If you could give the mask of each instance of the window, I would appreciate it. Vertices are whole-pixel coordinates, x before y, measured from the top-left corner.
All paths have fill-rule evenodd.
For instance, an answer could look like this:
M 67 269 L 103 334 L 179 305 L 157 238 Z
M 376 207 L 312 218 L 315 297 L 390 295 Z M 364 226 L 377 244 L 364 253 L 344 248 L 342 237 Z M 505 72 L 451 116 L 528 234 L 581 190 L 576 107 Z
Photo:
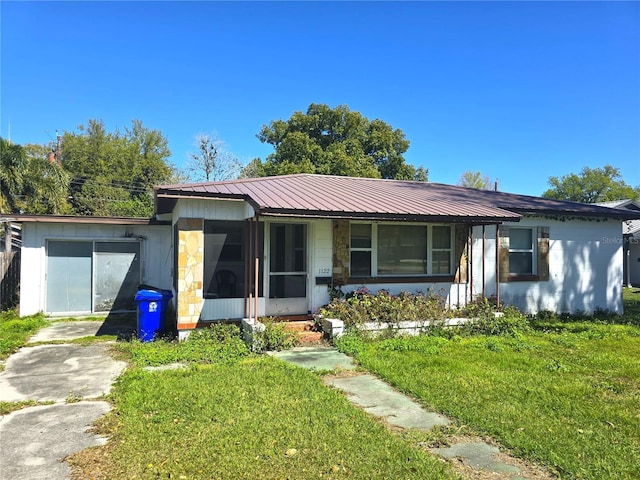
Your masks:
M 534 267 L 535 265 L 534 258 L 535 248 L 533 228 L 515 228 L 511 227 L 509 230 L 509 275 L 535 275 Z
M 350 234 L 350 277 L 388 276 L 392 277 L 438 275 L 451 275 L 453 268 L 453 230 L 451 226 L 433 225 L 399 224 L 395 223 L 377 224 L 352 223 Z
M 452 244 L 451 240 L 452 232 L 452 226 L 432 226 L 432 260 L 431 262 L 432 274 L 447 274 L 451 273 Z
M 499 278 L 501 282 L 534 281 L 549 281 L 550 232 L 549 227 L 544 226 L 532 227 L 512 227 L 508 225 L 501 225 L 499 231 Z
M 402 225 L 384 224 L 378 226 L 377 259 L 377 275 L 427 275 L 427 226 Z
M 248 233 L 246 223 L 241 221 L 204 221 L 204 298 L 243 298 L 245 291 L 245 269 L 247 237 Z M 259 237 L 259 251 L 262 251 L 263 239 L 262 223 L 260 224 Z M 259 275 L 260 283 L 258 291 L 262 292 L 262 272 Z
M 372 263 L 372 224 L 351 224 L 350 244 L 351 246 L 350 259 L 352 276 L 370 276 Z

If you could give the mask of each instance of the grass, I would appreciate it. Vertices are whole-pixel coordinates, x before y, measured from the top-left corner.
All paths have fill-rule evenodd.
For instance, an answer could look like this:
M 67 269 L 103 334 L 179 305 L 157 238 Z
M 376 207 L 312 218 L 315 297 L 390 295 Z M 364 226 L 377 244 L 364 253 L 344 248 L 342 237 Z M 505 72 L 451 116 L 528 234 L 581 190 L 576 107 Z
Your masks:
M 615 320 L 626 325 L 613 324 L 611 318 L 563 321 L 552 319 L 533 324 L 538 330 L 513 336 L 495 336 L 394 338 L 377 341 L 366 341 L 353 337 L 345 337 L 341 347 L 355 356 L 363 366 L 440 412 L 453 416 L 479 433 L 490 435 L 522 457 L 545 464 L 563 478 L 590 479 L 623 479 L 640 478 L 640 329 L 640 291 L 625 291 L 626 315 Z
M 72 459 L 77 478 L 100 478 L 291 479 L 358 479 L 387 478 L 444 479 L 455 478 L 445 464 L 388 431 L 384 426 L 353 406 L 339 393 L 324 386 L 319 376 L 265 356 L 248 355 L 243 358 L 203 365 L 199 364 L 177 371 L 148 372 L 138 368 L 129 369 L 117 382 L 111 396 L 115 408 L 103 421 L 98 430 L 111 437 L 107 447 L 83 452 Z
M 24 408 L 42 405 L 50 405 L 56 402 L 51 401 L 39 402 L 32 400 L 25 400 L 27 401 L 11 402 L 0 402 L 0 415 L 6 415 L 10 413 Z
M 111 439 L 106 446 L 86 450 L 73 457 L 73 478 L 173 478 L 337 479 L 402 478 L 441 479 L 455 478 L 447 465 L 424 452 L 410 435 L 394 436 L 381 424 L 354 407 L 340 393 L 324 387 L 319 376 L 268 357 L 253 355 L 230 332 L 211 330 L 184 342 L 121 342 L 116 347 L 132 366 L 119 378 L 110 396 L 115 409 L 100 421 L 97 430 Z M 536 330 L 511 336 L 427 337 L 369 342 L 348 336 L 341 345 L 366 367 L 435 409 L 459 419 L 457 428 L 491 436 L 523 457 L 546 464 L 563 478 L 598 479 L 640 478 L 640 291 L 625 290 L 625 317 L 603 317 L 602 321 L 550 318 L 535 324 Z M 19 320 L 3 315 L 0 319 L 1 353 L 16 350 L 45 320 L 38 316 Z M 140 367 L 174 362 L 190 364 L 177 371 L 147 372 Z
M 8 311 L 0 312 L 0 359 L 4 359 L 24 345 L 30 336 L 48 323 L 42 314 L 38 314 L 27 317 L 19 317 L 14 309 Z

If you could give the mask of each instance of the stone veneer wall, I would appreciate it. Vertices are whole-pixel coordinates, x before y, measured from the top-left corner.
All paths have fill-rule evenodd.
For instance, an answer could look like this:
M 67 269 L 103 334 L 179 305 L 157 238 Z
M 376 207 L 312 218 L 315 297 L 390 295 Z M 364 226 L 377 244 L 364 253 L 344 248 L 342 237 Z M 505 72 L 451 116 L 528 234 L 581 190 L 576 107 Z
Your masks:
M 339 220 L 333 220 L 333 271 L 332 280 L 334 285 L 346 285 L 349 277 L 350 254 L 349 250 L 350 240 L 350 224 L 348 220 L 337 219 Z
M 177 252 L 178 256 L 177 267 L 178 280 L 177 285 L 177 322 L 178 330 L 194 328 L 199 321 L 204 302 L 203 291 L 204 242 L 203 219 L 199 218 L 180 218 L 177 223 L 178 227 L 178 241 Z

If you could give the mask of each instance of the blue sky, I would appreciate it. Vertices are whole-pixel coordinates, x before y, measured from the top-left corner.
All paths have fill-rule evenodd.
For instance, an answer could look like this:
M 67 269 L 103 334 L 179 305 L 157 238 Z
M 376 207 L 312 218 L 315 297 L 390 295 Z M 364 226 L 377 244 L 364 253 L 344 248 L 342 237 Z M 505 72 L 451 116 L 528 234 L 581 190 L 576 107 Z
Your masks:
M 1 2 L 0 135 L 18 143 L 47 143 L 57 131 L 72 131 L 92 118 L 103 119 L 108 130 L 128 126 L 134 118 L 168 137 L 175 165 L 185 163 L 197 134 L 215 132 L 243 162 L 272 152 L 255 137 L 262 125 L 276 119 L 287 119 L 295 111 L 305 111 L 310 103 L 345 104 L 371 119 L 379 118 L 404 131 L 411 144 L 405 158 L 411 165 L 428 167 L 431 181 L 454 184 L 465 170 L 480 171 L 499 181 L 501 190 L 538 196 L 548 187 L 547 178 L 611 164 L 621 169 L 625 181 L 632 186 L 640 186 L 640 2 L 354 2 L 225 3 L 221 2 Z

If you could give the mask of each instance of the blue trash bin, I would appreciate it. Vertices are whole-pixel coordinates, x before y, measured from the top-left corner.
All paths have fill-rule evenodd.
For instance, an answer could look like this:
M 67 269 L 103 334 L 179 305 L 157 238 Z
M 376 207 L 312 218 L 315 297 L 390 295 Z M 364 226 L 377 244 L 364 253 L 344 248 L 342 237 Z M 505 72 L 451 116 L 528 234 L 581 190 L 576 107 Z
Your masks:
M 138 290 L 135 299 L 137 306 L 137 336 L 140 341 L 145 342 L 151 342 L 162 327 L 164 313 L 166 310 L 166 305 L 171 296 L 168 296 L 161 291 L 146 289 Z M 172 293 L 168 291 L 164 291 L 170 294 Z

